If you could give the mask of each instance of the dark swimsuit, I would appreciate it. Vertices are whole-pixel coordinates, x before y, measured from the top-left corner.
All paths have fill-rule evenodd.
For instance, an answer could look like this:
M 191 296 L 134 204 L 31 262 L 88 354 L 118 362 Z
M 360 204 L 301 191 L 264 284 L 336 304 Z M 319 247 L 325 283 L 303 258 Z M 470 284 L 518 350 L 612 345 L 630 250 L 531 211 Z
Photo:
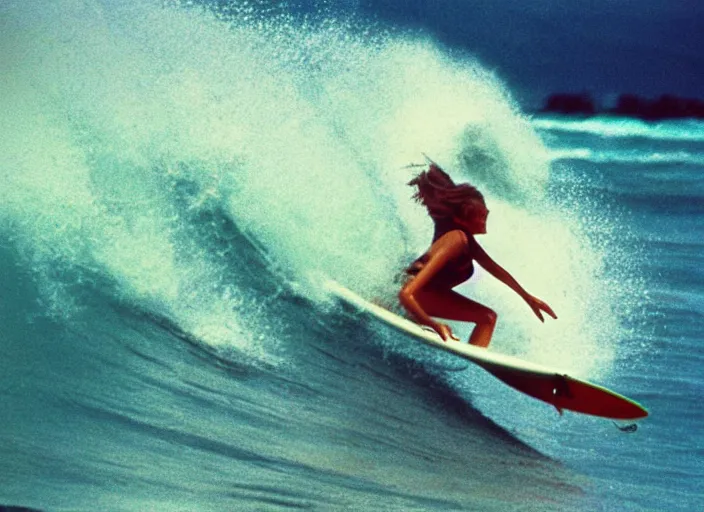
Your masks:
M 441 219 L 435 222 L 435 230 L 433 238 L 433 244 L 435 242 L 450 231 L 459 230 L 464 233 L 468 242 L 462 254 L 449 262 L 433 276 L 428 284 L 429 287 L 444 290 L 449 290 L 469 279 L 474 273 L 473 261 L 479 250 L 478 244 L 472 235 L 463 230 L 450 220 L 445 220 Z M 417 275 L 427 262 L 429 257 L 427 252 L 414 261 L 405 271 L 407 275 L 412 276 Z

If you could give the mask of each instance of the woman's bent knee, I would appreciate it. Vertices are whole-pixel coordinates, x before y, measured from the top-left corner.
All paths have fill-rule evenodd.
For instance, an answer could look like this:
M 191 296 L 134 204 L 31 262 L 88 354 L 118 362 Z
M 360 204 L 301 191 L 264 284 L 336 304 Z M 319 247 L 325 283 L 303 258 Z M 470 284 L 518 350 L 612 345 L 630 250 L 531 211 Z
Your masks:
M 494 326 L 497 323 L 498 317 L 497 313 L 494 310 L 487 308 L 486 309 L 483 313 L 483 319 L 482 323 Z

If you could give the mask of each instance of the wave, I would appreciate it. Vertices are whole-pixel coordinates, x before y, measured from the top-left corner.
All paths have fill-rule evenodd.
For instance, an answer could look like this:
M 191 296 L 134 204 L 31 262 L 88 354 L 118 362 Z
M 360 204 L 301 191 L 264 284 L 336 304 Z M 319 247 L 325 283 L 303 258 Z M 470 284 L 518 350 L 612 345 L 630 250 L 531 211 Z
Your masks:
M 582 495 L 572 475 L 494 423 L 472 406 L 471 393 L 455 391 L 436 362 L 442 355 L 360 323 L 357 317 L 334 305 L 324 311 L 298 295 L 285 291 L 272 300 L 274 291 L 264 286 L 255 293 L 263 318 L 275 318 L 282 328 L 266 336 L 282 344 L 265 346 L 269 352 L 285 357 L 286 364 L 266 364 L 242 357 L 235 345 L 220 348 L 184 330 L 172 320 L 119 300 L 105 288 L 84 287 L 85 305 L 68 320 L 32 315 L 34 282 L 25 270 L 17 274 L 22 258 L 1 244 L 0 263 L 16 271 L 0 273 L 0 285 L 17 300 L 1 309 L 4 357 L 0 363 L 3 402 L 13 417 L 0 428 L 4 469 L 0 502 L 22 504 L 48 510 L 66 505 L 75 510 L 91 510 L 98 500 L 103 506 L 128 510 L 190 508 L 200 510 L 304 507 L 361 509 L 371 501 L 384 510 L 446 509 L 519 510 L 527 500 L 545 503 L 545 510 L 564 510 Z M 260 261 L 255 248 L 242 247 L 242 256 Z M 65 485 L 48 488 L 39 484 L 60 478 Z M 424 485 L 430 473 L 441 482 Z
M 480 276 L 469 292 L 490 303 L 502 304 L 508 333 L 500 349 L 567 368 L 578 374 L 608 369 L 614 349 L 602 344 L 620 330 L 605 297 L 603 257 L 608 247 L 591 239 L 583 220 L 590 207 L 588 198 L 578 198 L 583 207 L 564 212 L 549 193 L 550 154 L 500 81 L 475 61 L 451 59 L 430 40 L 348 20 L 307 23 L 250 13 L 223 18 L 216 12 L 150 4 L 73 2 L 48 6 L 39 12 L 17 5 L 7 10 L 3 42 L 24 57 L 12 60 L 10 95 L 3 95 L 4 132 L 0 216 L 40 283 L 46 309 L 63 316 L 80 306 L 70 292 L 73 281 L 102 279 L 122 298 L 148 306 L 214 346 L 240 342 L 240 349 L 267 358 L 255 333 L 275 328 L 270 319 L 258 318 L 247 280 L 253 270 L 237 249 L 244 238 L 257 245 L 268 273 L 306 297 L 324 301 L 316 279 L 324 274 L 370 297 L 388 294 L 398 269 L 424 249 L 432 229 L 424 211 L 410 201 L 408 162 L 419 162 L 422 151 L 431 155 L 458 180 L 470 180 L 486 192 L 492 213 L 486 247 L 529 288 L 561 312 L 560 324 L 536 327 L 516 300 Z M 610 290 L 614 301 L 626 300 L 627 277 Z M 564 351 L 564 338 L 575 340 L 570 351 Z
M 630 300 L 629 267 L 606 271 L 607 234 L 593 238 L 584 219 L 592 205 L 575 191 L 569 210 L 562 209 L 550 194 L 550 154 L 501 83 L 477 62 L 452 60 L 429 40 L 379 31 L 373 38 L 352 23 L 331 21 L 319 26 L 299 25 L 289 19 L 222 19 L 212 12 L 161 6 L 72 2 L 37 13 L 10 8 L 3 37 L 25 56 L 13 62 L 11 93 L 0 100 L 12 127 L 1 139 L 5 185 L 0 191 L 0 224 L 37 286 L 37 314 L 70 322 L 92 306 L 94 289 L 141 312 L 179 341 L 191 337 L 207 353 L 247 369 L 285 371 L 299 363 L 310 379 L 319 371 L 293 357 L 305 337 L 316 338 L 319 347 L 341 333 L 329 315 L 331 301 L 317 285 L 320 276 L 330 277 L 371 298 L 395 295 L 392 283 L 399 269 L 426 247 L 432 229 L 424 211 L 410 201 L 408 164 L 427 152 L 460 180 L 470 180 L 485 191 L 492 211 L 490 234 L 481 243 L 531 291 L 552 304 L 561 322 L 542 326 L 515 296 L 480 272 L 464 291 L 500 310 L 502 333 L 497 334 L 496 349 L 594 378 L 611 370 L 622 325 L 613 311 Z M 379 342 L 383 355 L 394 354 L 443 370 L 448 364 L 395 339 L 375 333 L 357 343 Z M 461 394 L 474 388 L 474 377 L 461 371 L 442 385 Z M 298 301 L 307 301 L 286 318 L 276 309 Z M 598 228 L 609 230 L 608 218 Z
M 533 119 L 532 123 L 535 128 L 539 130 L 595 135 L 603 138 L 622 139 L 636 138 L 659 141 L 677 141 L 700 142 L 704 141 L 704 125 L 701 121 L 689 120 L 668 121 L 652 123 L 634 119 L 604 116 L 595 118 L 581 119 L 538 117 Z
M 679 151 L 652 151 L 646 152 L 642 150 L 598 150 L 586 148 L 570 148 L 554 149 L 550 151 L 551 156 L 554 161 L 563 160 L 580 160 L 598 163 L 632 164 L 649 165 L 665 165 L 704 166 L 704 154 L 699 152 Z
M 547 461 L 474 408 L 475 389 L 485 389 L 476 373 L 456 370 L 444 357 L 350 317 L 318 287 L 321 276 L 334 279 L 368 297 L 395 296 L 393 281 L 399 269 L 426 248 L 432 228 L 425 212 L 410 200 L 411 164 L 427 152 L 459 181 L 470 180 L 486 192 L 492 215 L 484 246 L 530 290 L 551 303 L 561 320 L 541 326 L 512 293 L 480 272 L 464 291 L 500 309 L 502 331 L 495 340 L 496 349 L 593 377 L 610 371 L 623 326 L 614 311 L 628 311 L 632 250 L 616 270 L 608 234 L 615 217 L 594 223 L 594 203 L 577 188 L 569 190 L 570 208 L 562 208 L 551 187 L 550 153 L 502 83 L 476 60 L 451 58 L 429 39 L 349 19 L 313 21 L 258 13 L 255 8 L 229 12 L 158 3 L 59 1 L 36 7 L 18 3 L 4 8 L 0 42 L 8 49 L 7 94 L 1 95 L 0 263 L 10 269 L 2 279 L 23 281 L 22 300 L 7 307 L 9 353 L 24 361 L 0 372 L 15 388 L 30 360 L 37 378 L 29 380 L 36 396 L 57 396 L 64 408 L 49 413 L 72 419 L 88 439 L 75 454 L 85 475 L 118 473 L 147 504 L 142 486 L 151 481 L 134 447 L 145 445 L 174 473 L 158 483 L 164 495 L 174 491 L 187 502 L 206 487 L 222 502 L 241 497 L 251 503 L 354 506 L 381 499 L 401 510 L 422 504 L 459 506 L 474 492 L 483 510 L 519 507 L 528 499 L 545 504 L 556 488 L 578 494 Z M 55 432 L 50 422 L 37 422 L 36 446 L 74 447 L 73 428 Z M 95 425 L 104 425 L 115 453 L 127 453 L 120 461 L 105 460 Z M 423 490 L 428 468 L 444 467 L 438 490 Z M 492 483 L 522 482 L 503 496 Z M 75 455 L 57 451 L 55 462 L 63 464 Z M 198 467 L 196 485 L 182 471 Z M 478 483 L 469 485 L 464 473 L 471 469 Z M 41 412 L 41 399 L 28 408 Z

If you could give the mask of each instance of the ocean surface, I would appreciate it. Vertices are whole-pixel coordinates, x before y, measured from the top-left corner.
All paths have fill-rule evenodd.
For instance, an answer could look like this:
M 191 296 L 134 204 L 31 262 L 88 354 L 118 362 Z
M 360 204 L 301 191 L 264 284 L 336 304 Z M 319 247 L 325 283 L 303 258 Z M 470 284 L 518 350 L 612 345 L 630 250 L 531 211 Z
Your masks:
M 0 39 L 3 43 L 0 112 L 0 505 L 51 511 L 379 510 L 384 511 L 697 511 L 704 501 L 704 346 L 704 125 L 686 121 L 655 124 L 616 118 L 578 119 L 530 116 L 521 110 L 512 92 L 494 73 L 467 56 L 452 55 L 428 37 L 346 17 L 263 16 L 249 4 L 217 12 L 192 4 L 61 1 L 43 4 L 8 2 L 0 6 Z M 326 294 L 321 283 L 331 277 L 370 299 L 394 301 L 396 273 L 428 246 L 433 226 L 406 185 L 426 152 L 459 181 L 470 181 L 485 193 L 490 211 L 488 233 L 478 241 L 531 292 L 550 304 L 560 319 L 541 324 L 515 294 L 482 271 L 459 290 L 495 308 L 500 318 L 491 349 L 564 369 L 640 401 L 651 412 L 634 433 L 623 432 L 611 421 L 557 411 L 507 387 L 478 368 L 427 347 L 356 314 Z M 456 326 L 466 338 L 470 326 Z

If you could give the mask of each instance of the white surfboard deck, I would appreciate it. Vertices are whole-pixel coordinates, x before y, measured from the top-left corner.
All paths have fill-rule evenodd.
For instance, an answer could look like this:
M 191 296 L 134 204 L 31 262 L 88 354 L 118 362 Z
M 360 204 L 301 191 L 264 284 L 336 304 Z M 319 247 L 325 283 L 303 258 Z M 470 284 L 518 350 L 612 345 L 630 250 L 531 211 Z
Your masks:
M 634 420 L 647 416 L 648 412 L 638 403 L 603 387 L 568 375 L 563 371 L 523 360 L 517 357 L 502 354 L 483 348 L 456 341 L 445 341 L 433 330 L 406 319 L 368 301 L 331 279 L 325 283 L 326 289 L 344 302 L 354 307 L 359 311 L 432 346 L 456 355 L 477 364 L 510 386 L 528 395 L 553 405 L 561 414 L 563 409 L 603 417 L 621 420 Z

